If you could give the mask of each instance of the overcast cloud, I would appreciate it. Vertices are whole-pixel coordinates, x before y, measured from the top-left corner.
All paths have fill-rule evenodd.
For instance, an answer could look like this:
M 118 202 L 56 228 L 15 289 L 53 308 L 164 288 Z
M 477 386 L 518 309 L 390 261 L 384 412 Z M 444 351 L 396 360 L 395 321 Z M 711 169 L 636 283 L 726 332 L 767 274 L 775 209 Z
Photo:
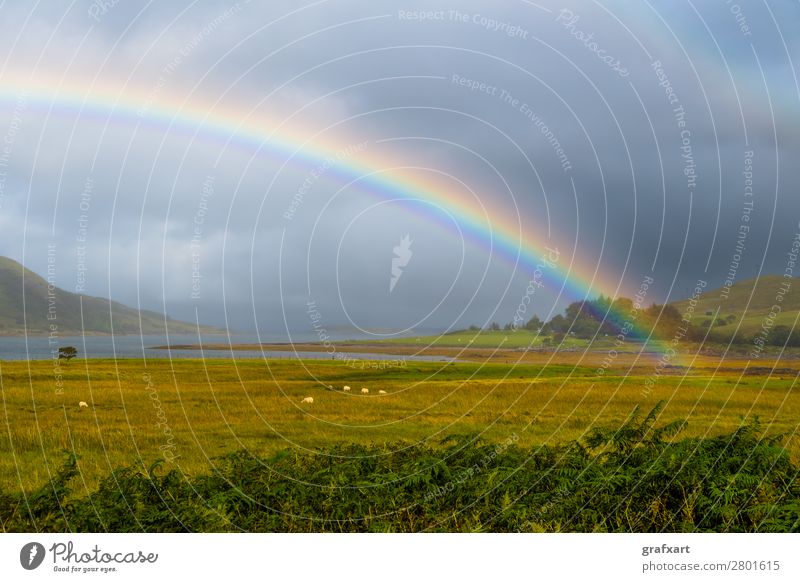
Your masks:
M 307 301 L 313 300 L 330 329 L 351 326 L 378 332 L 510 322 L 531 278 L 531 263 L 515 264 L 514 257 L 475 238 L 460 208 L 463 199 L 486 209 L 485 224 L 515 224 L 538 241 L 559 247 L 561 267 L 573 264 L 572 278 L 599 273 L 588 293 L 630 293 L 646 275 L 655 278 L 653 301 L 687 297 L 699 277 L 720 286 L 728 276 L 742 224 L 749 228 L 735 280 L 784 271 L 787 250 L 799 229 L 800 92 L 794 58 L 800 55 L 800 4 L 788 1 L 733 3 L 709 1 L 442 2 L 139 2 L 111 2 L 5 2 L 0 9 L 7 33 L 0 39 L 0 139 L 4 147 L 0 181 L 0 252 L 43 274 L 50 243 L 58 249 L 58 285 L 74 292 L 81 263 L 87 268 L 84 292 L 194 320 L 196 309 L 202 322 L 271 334 L 308 331 Z M 413 191 L 377 187 L 352 167 L 397 181 L 434 180 L 452 204 L 433 204 Z M 576 298 L 576 287 L 552 277 L 535 297 L 532 309 L 544 317 Z M 390 292 L 394 248 L 409 234 L 411 255 Z M 341 157 L 325 168 L 320 143 Z M 745 170 L 752 161 L 752 196 L 745 196 Z M 85 264 L 79 255 L 81 230 L 86 236 Z

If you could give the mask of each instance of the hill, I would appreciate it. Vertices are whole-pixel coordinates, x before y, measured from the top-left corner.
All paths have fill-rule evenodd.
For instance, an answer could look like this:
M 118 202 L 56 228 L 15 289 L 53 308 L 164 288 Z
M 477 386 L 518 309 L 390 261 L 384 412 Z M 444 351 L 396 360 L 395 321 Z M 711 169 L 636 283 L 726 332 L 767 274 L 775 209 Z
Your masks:
M 696 303 L 692 324 L 706 328 L 711 325 L 714 314 L 719 311 L 709 336 L 711 341 L 729 342 L 735 333 L 737 341 L 745 343 L 761 332 L 765 324 L 771 329 L 780 326 L 794 327 L 800 310 L 800 286 L 794 284 L 794 280 L 777 275 L 765 275 L 760 277 L 736 283 L 730 287 L 727 295 L 723 293 L 724 288 L 709 290 L 702 294 Z M 690 306 L 689 299 L 672 303 L 683 315 Z M 775 311 L 774 305 L 780 309 Z
M 766 344 L 776 347 L 800 347 L 800 324 L 795 323 L 800 317 L 800 285 L 794 286 L 793 280 L 777 275 L 764 275 L 757 279 L 746 280 L 735 284 L 729 288 L 707 289 L 698 299 L 694 307 L 689 337 L 692 342 L 707 338 L 708 342 L 747 344 L 754 344 L 758 338 Z M 590 346 L 596 349 L 625 349 L 616 344 L 613 338 L 617 332 L 596 330 L 607 309 L 601 305 L 594 309 L 576 308 L 577 302 L 566 309 L 563 316 L 557 316 L 545 325 L 541 332 L 522 329 L 511 330 L 499 329 L 495 330 L 481 329 L 461 330 L 437 336 L 401 338 L 381 341 L 369 340 L 355 343 L 407 345 L 461 348 L 545 349 L 557 346 L 561 349 L 586 349 Z M 673 321 L 661 316 L 655 338 L 672 338 L 681 317 L 690 312 L 691 300 L 687 299 L 670 303 L 675 308 Z M 624 343 L 629 349 L 637 349 L 637 338 L 629 336 Z M 647 330 L 651 324 L 645 322 L 646 317 L 640 317 L 639 321 Z M 553 324 L 557 318 L 562 329 L 554 329 Z M 553 331 L 563 333 L 558 339 L 553 337 Z
M 49 288 L 46 280 L 14 260 L 0 256 L 0 336 L 33 335 L 47 334 L 51 329 L 51 324 L 57 326 L 58 335 L 103 334 L 112 334 L 111 320 L 113 316 L 113 334 L 129 334 L 164 335 L 168 327 L 170 333 L 196 333 L 198 328 L 193 324 L 170 320 L 166 322 L 163 315 L 155 312 L 139 310 L 105 299 L 75 294 L 56 287 Z

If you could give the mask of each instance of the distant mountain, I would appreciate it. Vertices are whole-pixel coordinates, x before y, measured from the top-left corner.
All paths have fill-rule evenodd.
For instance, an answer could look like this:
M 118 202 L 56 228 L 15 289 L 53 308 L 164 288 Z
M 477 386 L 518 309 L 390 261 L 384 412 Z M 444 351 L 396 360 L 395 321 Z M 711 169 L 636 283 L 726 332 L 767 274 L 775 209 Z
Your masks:
M 719 309 L 714 326 L 709 335 L 710 340 L 728 342 L 735 332 L 740 341 L 745 341 L 761 332 L 765 325 L 771 327 L 782 325 L 793 327 L 800 311 L 800 282 L 777 275 L 765 275 L 758 278 L 742 281 L 734 284 L 726 291 L 724 287 L 717 289 L 706 289 L 696 302 L 691 324 L 708 327 L 715 312 Z M 683 315 L 690 307 L 690 299 L 672 303 Z
M 55 325 L 59 335 L 79 335 L 83 333 L 92 335 L 112 333 L 111 319 L 113 318 L 113 334 L 131 334 L 164 335 L 168 329 L 170 334 L 192 334 L 198 331 L 194 324 L 165 319 L 163 315 L 155 312 L 139 310 L 105 299 L 75 294 L 56 287 L 49 288 L 46 280 L 17 262 L 0 256 L 0 336 L 33 335 L 47 334 L 52 330 L 51 325 Z M 203 327 L 201 331 L 208 333 L 215 330 Z

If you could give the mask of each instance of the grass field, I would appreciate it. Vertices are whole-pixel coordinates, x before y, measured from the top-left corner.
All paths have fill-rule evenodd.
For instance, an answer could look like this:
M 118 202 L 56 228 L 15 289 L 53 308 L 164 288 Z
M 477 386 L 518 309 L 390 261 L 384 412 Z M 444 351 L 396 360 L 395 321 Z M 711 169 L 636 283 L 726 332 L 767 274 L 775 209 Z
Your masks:
M 0 367 L 2 385 L 0 447 L 0 491 L 30 490 L 48 481 L 48 473 L 62 464 L 65 450 L 79 455 L 79 483 L 72 488 L 77 496 L 86 492 L 113 468 L 137 464 L 146 468 L 159 458 L 191 475 L 208 473 L 219 456 L 242 449 L 264 456 L 283 449 L 312 450 L 345 442 L 362 445 L 398 442 L 434 444 L 447 435 L 480 434 L 491 443 L 515 437 L 520 446 L 555 444 L 584 436 L 592 427 L 620 424 L 637 404 L 648 410 L 659 400 L 667 401 L 658 423 L 687 418 L 689 425 L 683 436 L 712 436 L 733 431 L 744 418 L 760 417 L 765 434 L 788 433 L 784 443 L 795 461 L 800 457 L 800 441 L 794 433 L 800 423 L 800 398 L 796 384 L 800 361 L 759 362 L 760 368 L 745 373 L 742 362 L 730 361 L 721 366 L 707 357 L 701 367 L 660 377 L 650 392 L 642 389 L 652 372 L 652 362 L 642 361 L 634 368 L 612 368 L 599 377 L 595 363 L 580 366 L 580 356 L 565 354 L 546 364 L 457 363 L 409 362 L 406 368 L 358 369 L 337 361 L 177 360 L 78 360 L 60 366 L 64 384 L 58 391 L 52 362 L 4 362 Z M 300 404 L 306 395 L 314 398 L 313 404 Z M 345 383 L 353 388 L 349 394 L 340 390 Z M 363 386 L 370 390 L 369 396 L 359 393 Z M 90 407 L 81 409 L 78 402 L 86 401 Z
M 764 325 L 774 326 L 783 325 L 793 329 L 798 325 L 798 314 L 800 310 L 800 293 L 792 290 L 792 279 L 771 275 L 740 282 L 731 287 L 726 296 L 720 289 L 709 291 L 700 296 L 695 307 L 695 324 L 710 319 L 716 314 L 718 321 L 731 317 L 732 322 L 725 325 L 713 327 L 708 337 L 711 341 L 722 343 L 730 342 L 735 333 L 752 347 L 751 338 L 761 333 Z M 684 312 L 688 305 L 688 301 L 681 301 L 674 304 L 679 311 Z
M 435 347 L 471 348 L 501 348 L 505 349 L 526 348 L 537 348 L 545 346 L 551 337 L 532 331 L 521 329 L 515 331 L 461 330 L 443 335 L 389 339 L 380 342 L 387 345 L 419 345 Z M 591 343 L 587 340 L 567 337 L 560 344 L 562 348 L 581 347 L 586 347 Z M 603 347 L 603 338 L 597 338 L 592 347 L 599 348 Z M 633 343 L 629 349 L 636 349 Z M 611 345 L 611 341 L 607 340 L 606 344 Z M 360 342 L 364 343 L 375 343 L 373 342 Z

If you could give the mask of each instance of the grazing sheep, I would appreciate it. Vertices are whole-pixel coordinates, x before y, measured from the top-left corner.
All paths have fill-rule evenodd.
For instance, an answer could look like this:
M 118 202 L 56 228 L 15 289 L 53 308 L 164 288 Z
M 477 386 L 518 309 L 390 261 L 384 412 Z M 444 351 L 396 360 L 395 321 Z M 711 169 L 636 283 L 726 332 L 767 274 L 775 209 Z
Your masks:
M 306 397 L 300 402 L 303 403 L 312 404 L 314 401 L 313 397 L 312 397 L 308 396 L 310 397 Z
M 82 408 L 88 408 L 88 403 L 87 403 L 83 401 L 79 402 L 79 407 Z
M 379 394 L 386 394 L 388 393 L 384 390 L 379 390 Z
M 369 394 L 369 389 L 365 388 L 362 388 L 361 391 L 362 394 Z
M 342 391 L 349 392 L 351 391 L 351 387 L 349 386 L 344 386 Z

